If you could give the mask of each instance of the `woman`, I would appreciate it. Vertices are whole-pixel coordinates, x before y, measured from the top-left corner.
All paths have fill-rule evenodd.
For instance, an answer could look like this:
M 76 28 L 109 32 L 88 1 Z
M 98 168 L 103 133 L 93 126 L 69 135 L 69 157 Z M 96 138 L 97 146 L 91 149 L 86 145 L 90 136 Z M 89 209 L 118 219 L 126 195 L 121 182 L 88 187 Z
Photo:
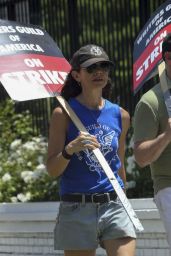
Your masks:
M 111 184 L 93 153 L 92 150 L 99 148 L 102 152 L 109 164 L 122 188 L 124 189 L 126 178 L 124 166 L 125 142 L 125 138 L 130 122 L 129 115 L 125 110 L 105 99 L 104 96 L 109 89 L 110 85 L 109 73 L 110 69 L 113 65 L 105 51 L 101 47 L 94 45 L 87 45 L 80 48 L 73 56 L 71 63 L 71 70 L 66 80 L 62 91 L 62 95 L 68 102 L 87 129 L 89 134 L 80 133 L 61 107 L 57 107 L 53 113 L 50 126 L 47 167 L 50 175 L 56 177 L 60 176 L 60 195 L 61 199 L 59 212 L 54 232 L 55 238 L 55 249 L 64 250 L 65 256 L 94 256 L 99 243 L 106 251 L 108 256 L 133 256 L 135 251 L 135 240 L 136 236 L 134 228 L 116 195 Z

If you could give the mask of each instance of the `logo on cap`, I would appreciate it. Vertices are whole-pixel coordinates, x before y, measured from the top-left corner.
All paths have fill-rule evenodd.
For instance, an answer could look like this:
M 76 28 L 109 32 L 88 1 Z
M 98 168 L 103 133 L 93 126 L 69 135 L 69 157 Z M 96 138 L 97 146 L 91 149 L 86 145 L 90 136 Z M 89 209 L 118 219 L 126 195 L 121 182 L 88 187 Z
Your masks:
M 100 47 L 96 46 L 92 46 L 90 50 L 91 54 L 97 56 L 98 56 L 102 55 L 102 51 L 101 51 Z

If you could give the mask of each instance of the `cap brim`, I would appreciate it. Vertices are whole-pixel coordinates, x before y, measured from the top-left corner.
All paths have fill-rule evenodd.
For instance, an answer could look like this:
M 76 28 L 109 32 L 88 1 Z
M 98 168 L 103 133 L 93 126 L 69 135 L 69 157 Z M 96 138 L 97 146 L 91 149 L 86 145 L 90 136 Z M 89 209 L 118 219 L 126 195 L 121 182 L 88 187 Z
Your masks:
M 114 63 L 112 61 L 104 59 L 105 58 L 92 58 L 90 59 L 89 59 L 80 65 L 80 67 L 86 68 L 96 63 L 100 62 L 104 62 L 108 63 L 112 66 L 114 66 Z

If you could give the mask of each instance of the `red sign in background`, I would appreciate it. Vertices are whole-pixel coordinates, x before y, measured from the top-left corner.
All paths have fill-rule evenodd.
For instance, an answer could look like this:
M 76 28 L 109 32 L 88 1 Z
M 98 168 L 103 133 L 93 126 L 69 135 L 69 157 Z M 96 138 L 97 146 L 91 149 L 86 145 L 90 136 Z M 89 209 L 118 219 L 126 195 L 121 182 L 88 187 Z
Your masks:
M 143 85 L 147 80 L 157 74 L 157 66 L 160 62 L 162 58 L 162 43 L 164 38 L 167 34 L 171 32 L 171 0 L 167 0 L 154 12 L 137 37 L 134 44 L 133 61 L 133 90 L 135 94 Z
M 53 40 L 45 30 L 37 26 L 25 24 L 21 24 L 17 22 L 2 20 L 0 20 L 0 81 L 5 88 L 12 99 L 21 101 L 54 96 L 61 91 L 63 85 L 66 77 L 70 69 L 70 65 L 63 55 L 61 51 Z
M 66 76 L 70 69 L 70 65 L 68 63 L 64 58 L 33 54 L 26 55 L 22 55 L 12 56 L 1 56 L 0 61 L 1 70 L 0 71 L 0 76 L 2 80 L 5 78 L 9 78 L 13 79 L 18 80 L 19 83 L 25 80 L 31 83 L 38 83 L 45 87 L 50 94 L 56 93 L 61 91 Z

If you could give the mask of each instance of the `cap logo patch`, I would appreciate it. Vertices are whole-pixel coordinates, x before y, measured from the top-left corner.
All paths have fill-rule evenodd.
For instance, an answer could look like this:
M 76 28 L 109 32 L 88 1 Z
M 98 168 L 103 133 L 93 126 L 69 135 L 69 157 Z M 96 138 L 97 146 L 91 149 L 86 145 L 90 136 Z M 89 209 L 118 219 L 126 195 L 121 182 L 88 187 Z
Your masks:
M 101 49 L 97 46 L 92 46 L 90 50 L 91 54 L 97 56 L 103 55 L 102 54 L 102 53 Z

